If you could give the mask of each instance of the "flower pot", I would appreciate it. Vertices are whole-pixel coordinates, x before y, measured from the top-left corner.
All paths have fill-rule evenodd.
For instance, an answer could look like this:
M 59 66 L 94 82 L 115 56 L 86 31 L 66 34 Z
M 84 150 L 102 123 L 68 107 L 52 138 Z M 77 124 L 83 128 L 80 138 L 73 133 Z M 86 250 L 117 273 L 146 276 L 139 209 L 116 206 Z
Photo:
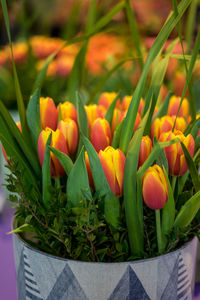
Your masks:
M 150 259 L 118 263 L 97 263 L 76 261 L 59 258 L 34 249 L 24 242 L 18 235 L 14 235 L 15 260 L 16 264 L 18 291 L 19 300 L 29 299 L 42 300 L 70 299 L 71 300 L 103 300 L 107 299 L 112 300 L 135 299 L 133 300 L 150 299 L 156 300 L 159 299 L 192 299 L 195 279 L 196 254 L 198 241 L 196 237 L 179 249 L 170 253 Z

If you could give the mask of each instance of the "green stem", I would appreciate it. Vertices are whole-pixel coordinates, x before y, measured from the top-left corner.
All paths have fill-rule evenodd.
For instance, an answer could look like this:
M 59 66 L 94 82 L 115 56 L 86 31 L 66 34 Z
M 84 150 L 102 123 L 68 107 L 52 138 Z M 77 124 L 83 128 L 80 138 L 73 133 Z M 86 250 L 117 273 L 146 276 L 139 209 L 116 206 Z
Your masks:
M 60 187 L 60 178 L 58 177 L 53 178 L 55 179 L 55 186 L 58 190 Z
M 173 193 L 174 194 L 176 184 L 177 176 L 172 176 L 172 180 L 171 184 Z
M 158 250 L 159 254 L 161 254 L 163 249 L 162 248 L 162 237 L 161 228 L 160 215 L 160 211 L 158 208 L 156 211 L 155 209 L 156 220 L 156 224 L 157 240 Z

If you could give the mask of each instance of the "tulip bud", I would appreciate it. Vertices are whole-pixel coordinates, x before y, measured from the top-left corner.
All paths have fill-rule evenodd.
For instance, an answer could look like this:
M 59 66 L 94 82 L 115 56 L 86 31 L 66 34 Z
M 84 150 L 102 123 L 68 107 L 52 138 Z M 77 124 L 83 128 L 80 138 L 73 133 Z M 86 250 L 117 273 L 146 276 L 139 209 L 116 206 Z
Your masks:
M 181 98 L 180 97 L 172 96 L 170 99 L 169 105 L 168 108 L 168 112 L 167 114 L 171 116 L 177 114 L 178 110 L 181 100 Z M 189 104 L 187 99 L 185 98 L 184 98 L 181 105 L 178 116 L 187 118 L 189 114 Z
M 67 147 L 69 151 L 70 155 L 75 153 L 76 149 L 77 149 L 78 141 L 78 130 L 77 123 L 73 120 L 69 118 L 66 118 L 63 122 L 63 120 L 60 121 L 58 125 L 58 129 L 60 129 L 64 136 L 67 144 Z
M 92 126 L 91 135 L 91 142 L 93 145 L 96 151 L 99 152 L 100 150 L 104 150 L 105 148 L 111 144 L 112 139 L 110 126 L 107 120 L 99 118 L 95 120 Z
M 61 116 L 62 120 L 65 120 L 67 118 L 73 119 L 76 123 L 77 121 L 77 112 L 75 107 L 71 102 L 67 101 L 63 103 L 60 103 L 58 107 L 57 106 L 57 111 L 59 114 L 59 108 L 61 112 Z
M 46 144 L 49 136 L 52 131 L 52 137 L 51 146 L 64 153 L 67 155 L 69 155 L 65 138 L 62 132 L 58 129 L 54 131 L 47 127 L 45 130 L 42 130 L 39 136 L 38 141 L 38 148 L 39 158 L 41 166 L 43 165 Z M 54 177 L 64 176 L 65 172 L 62 166 L 56 157 L 53 153 L 50 154 L 51 158 L 51 175 Z
M 188 168 L 186 160 L 180 143 L 176 143 L 164 148 L 165 152 L 168 162 L 169 170 L 169 174 L 171 175 L 175 175 L 177 176 L 182 175 L 186 172 Z M 190 134 L 185 137 L 183 133 L 180 131 L 175 130 L 174 132 L 170 132 L 162 133 L 159 139 L 159 141 L 163 142 L 173 140 L 171 139 L 179 138 L 183 143 L 192 157 L 193 157 L 194 153 L 195 143 L 193 138 L 191 134 Z
M 143 198 L 146 205 L 150 208 L 155 210 L 160 209 L 162 209 L 166 203 L 168 199 L 168 188 L 167 181 L 165 177 L 164 173 L 160 166 L 156 165 L 149 167 L 149 168 L 144 175 L 142 181 L 142 188 Z
M 121 196 L 123 191 L 123 180 L 124 174 L 125 156 L 121 150 L 117 149 L 116 150 L 110 146 L 108 146 L 104 151 L 100 150 L 99 154 L 98 155 L 102 165 L 106 178 L 111 189 L 114 194 L 118 196 Z
M 91 133 L 91 129 L 94 121 L 98 118 L 102 118 L 103 116 L 102 110 L 98 105 L 95 104 L 91 105 L 85 106 L 86 114 L 87 112 L 88 124 L 89 130 Z
M 123 100 L 122 101 L 122 109 L 123 111 L 127 111 L 131 102 L 131 99 L 133 102 L 132 97 L 133 96 L 124 96 Z M 144 107 L 144 101 L 142 97 L 140 100 L 139 108 L 138 109 L 138 113 L 141 114 Z
M 109 93 L 111 92 L 105 92 L 103 93 L 102 93 L 99 99 L 98 103 L 103 106 L 107 109 L 114 100 L 117 95 L 115 92 Z M 117 108 L 120 108 L 120 99 L 118 99 L 116 105 Z
M 47 127 L 52 128 L 50 129 L 55 130 L 57 126 L 58 113 L 57 112 L 56 107 L 52 98 L 48 97 L 44 98 L 45 97 L 41 97 L 40 100 L 40 113 L 42 129 L 44 129 Z
M 143 136 L 141 142 L 139 156 L 138 164 L 138 168 L 143 165 L 144 161 L 145 162 L 152 150 L 152 142 L 149 136 Z

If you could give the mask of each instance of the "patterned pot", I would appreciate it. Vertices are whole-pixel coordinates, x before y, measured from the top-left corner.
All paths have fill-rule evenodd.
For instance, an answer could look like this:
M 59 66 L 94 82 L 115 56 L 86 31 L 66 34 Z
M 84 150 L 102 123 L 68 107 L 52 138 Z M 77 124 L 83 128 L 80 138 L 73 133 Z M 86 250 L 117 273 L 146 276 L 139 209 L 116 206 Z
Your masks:
M 34 249 L 29 246 L 18 236 L 14 235 L 15 260 L 16 266 L 18 290 L 19 300 L 31 299 L 38 300 L 63 300 L 67 299 L 72 300 L 123 300 L 127 299 L 142 300 L 157 300 L 192 299 L 195 280 L 196 254 L 198 241 L 196 237 L 180 249 L 165 255 L 150 259 L 140 260 L 132 262 L 114 263 L 92 263 L 69 260 L 52 256 Z

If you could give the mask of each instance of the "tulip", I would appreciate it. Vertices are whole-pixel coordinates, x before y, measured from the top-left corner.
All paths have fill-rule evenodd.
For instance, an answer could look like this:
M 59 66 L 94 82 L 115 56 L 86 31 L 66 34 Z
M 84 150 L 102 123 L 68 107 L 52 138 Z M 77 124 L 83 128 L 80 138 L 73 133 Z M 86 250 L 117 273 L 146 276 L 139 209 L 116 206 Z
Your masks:
M 61 113 L 61 119 L 64 120 L 67 118 L 73 119 L 76 123 L 77 121 L 77 112 L 75 107 L 71 102 L 67 101 L 63 103 L 60 103 L 58 107 L 57 106 L 57 110 L 58 114 L 60 109 Z
M 149 136 L 143 136 L 141 142 L 139 156 L 138 164 L 138 168 L 143 165 L 144 161 L 145 162 L 152 150 L 152 142 Z
M 153 140 L 154 136 L 158 139 L 163 132 L 167 132 L 172 130 L 173 128 L 176 116 L 165 116 L 161 118 L 156 118 L 152 125 L 151 130 L 151 137 Z M 177 130 L 183 131 L 185 130 L 187 125 L 185 119 L 182 117 L 177 117 L 175 128 Z
M 153 166 L 149 168 L 144 175 L 142 181 L 142 188 L 143 198 L 146 205 L 150 208 L 156 210 L 163 208 L 168 199 L 168 186 L 167 181 L 163 172 L 163 171 L 160 166 L 156 165 Z
M 188 168 L 186 160 L 180 143 L 175 143 L 165 148 L 165 152 L 168 162 L 169 170 L 169 174 L 178 176 L 182 175 L 186 172 Z M 159 139 L 159 141 L 163 142 L 165 141 L 169 141 L 176 138 L 179 138 L 183 143 L 192 157 L 193 157 L 194 153 L 195 143 L 193 138 L 191 134 L 190 134 L 185 137 L 183 133 L 180 131 L 175 130 L 174 132 L 170 132 L 162 133 Z
M 123 180 L 124 174 L 125 156 L 121 150 L 117 149 L 116 150 L 110 146 L 109 146 L 104 150 L 100 150 L 99 154 L 98 155 L 107 180 L 110 187 L 113 193 L 117 196 L 121 196 L 123 191 Z
M 57 122 L 58 116 L 57 112 L 56 107 L 52 98 L 48 97 L 45 98 L 41 97 L 40 100 L 40 113 L 42 129 L 44 129 L 47 127 L 52 128 L 50 129 L 55 130 L 57 126 Z
M 107 110 L 108 108 L 114 100 L 117 94 L 115 92 L 109 93 L 111 92 L 105 92 L 103 93 L 102 93 L 100 97 L 98 102 L 100 106 L 101 105 L 104 106 Z M 116 105 L 117 108 L 120 108 L 120 99 L 118 99 Z
M 181 100 L 181 98 L 180 97 L 172 96 L 170 99 L 169 105 L 168 108 L 168 112 L 167 114 L 171 116 L 177 114 L 178 110 Z M 185 98 L 184 98 L 181 105 L 178 116 L 187 118 L 189 114 L 189 104 L 187 99 Z
M 60 121 L 58 125 L 58 129 L 60 129 L 64 136 L 67 144 L 67 147 L 69 151 L 70 155 L 75 153 L 76 149 L 77 149 L 78 141 L 78 130 L 77 123 L 73 120 L 69 118 L 66 118 L 63 122 L 63 120 Z
M 132 96 L 124 96 L 123 100 L 122 101 L 122 109 L 123 111 L 127 111 L 127 109 L 128 109 L 132 99 Z M 140 100 L 139 108 L 138 109 L 138 113 L 141 114 L 144 107 L 144 101 L 142 97 Z
M 95 120 L 92 126 L 91 133 L 91 142 L 93 145 L 96 151 L 99 152 L 100 150 L 104 150 L 105 148 L 111 144 L 112 138 L 110 126 L 107 120 L 99 118 Z
M 66 142 L 65 138 L 62 132 L 58 129 L 55 131 L 47 127 L 45 130 L 42 130 L 39 136 L 38 141 L 38 148 L 39 158 L 41 166 L 43 165 L 44 157 L 45 153 L 45 149 L 48 137 L 52 131 L 52 137 L 51 146 L 64 153 L 69 156 L 69 153 Z M 62 166 L 58 160 L 53 153 L 50 154 L 51 158 L 51 175 L 54 177 L 64 176 L 65 172 Z
M 91 129 L 94 121 L 98 118 L 102 118 L 103 116 L 102 110 L 98 105 L 95 104 L 91 105 L 85 106 L 86 114 L 87 112 L 88 124 L 89 130 L 91 133 Z

